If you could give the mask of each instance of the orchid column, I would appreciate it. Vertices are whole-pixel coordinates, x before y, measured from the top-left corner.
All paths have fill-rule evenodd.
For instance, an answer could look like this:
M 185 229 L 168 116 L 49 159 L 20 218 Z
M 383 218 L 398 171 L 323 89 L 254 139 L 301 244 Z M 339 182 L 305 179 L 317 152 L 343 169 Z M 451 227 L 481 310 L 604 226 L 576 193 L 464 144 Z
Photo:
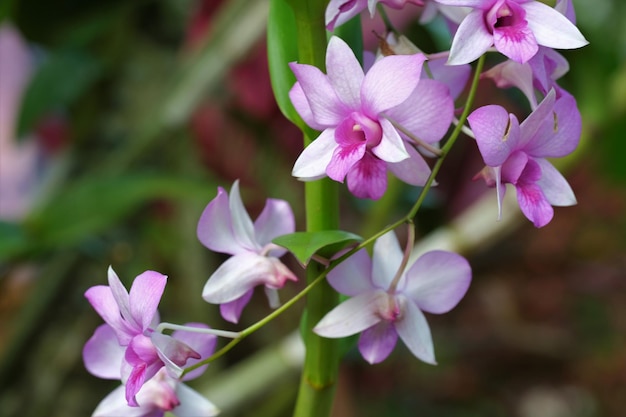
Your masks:
M 304 340 L 306 348 L 306 356 L 294 416 L 302 417 L 309 416 L 326 416 L 330 414 L 339 364 L 338 340 L 323 338 L 312 332 L 313 327 L 339 302 L 339 296 L 325 280 L 307 295 L 304 331 Z M 327 39 L 324 17 L 327 1 L 323 0 L 295 0 L 290 2 L 295 15 L 297 31 L 298 63 L 309 64 L 324 70 Z M 339 225 L 337 183 L 325 178 L 320 180 L 305 183 L 306 230 L 311 232 L 326 230 L 337 230 Z M 314 280 L 322 270 L 321 265 L 312 262 L 307 269 L 307 282 Z M 304 147 L 310 145 L 313 139 L 304 131 Z

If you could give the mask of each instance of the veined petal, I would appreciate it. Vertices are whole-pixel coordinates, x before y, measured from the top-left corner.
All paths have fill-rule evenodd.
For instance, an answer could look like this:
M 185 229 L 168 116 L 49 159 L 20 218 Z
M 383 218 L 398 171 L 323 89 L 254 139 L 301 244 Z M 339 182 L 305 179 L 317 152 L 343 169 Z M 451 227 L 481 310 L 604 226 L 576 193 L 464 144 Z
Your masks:
M 361 249 L 336 267 L 328 273 L 327 280 L 334 289 L 344 295 L 353 296 L 374 289 L 371 279 L 371 260 L 366 249 Z
M 154 271 L 145 271 L 134 279 L 129 295 L 130 308 L 133 319 L 140 325 L 143 332 L 147 329 L 151 323 L 159 305 L 167 280 L 167 276 Z
M 554 213 L 553 209 L 537 182 L 541 175 L 541 169 L 535 160 L 529 160 L 516 186 L 518 203 L 523 214 L 538 228 L 545 226 L 551 221 Z
M 430 251 L 419 257 L 406 273 L 406 285 L 403 292 L 416 303 L 419 309 L 430 313 L 439 314 L 445 313 L 454 308 L 465 294 L 471 281 L 471 268 L 466 259 L 455 253 L 444 251 Z
M 238 298 L 232 301 L 220 304 L 220 314 L 225 320 L 236 324 L 239 320 L 243 309 L 249 302 L 253 294 L 254 290 L 250 288 L 245 294 Z
M 343 24 L 364 10 L 367 6 L 367 0 L 331 0 L 328 5 L 325 12 L 325 19 L 326 27 L 329 31 L 333 31 L 335 27 L 337 27 Z
M 246 251 L 237 241 L 234 234 L 228 196 L 226 192 L 222 187 L 218 187 L 217 195 L 205 208 L 199 220 L 197 228 L 197 236 L 200 242 L 209 249 L 213 251 L 234 255 Z
M 447 58 L 437 58 L 428 60 L 427 64 L 434 80 L 440 82 L 449 88 L 449 95 L 452 99 L 456 99 L 463 92 L 471 74 L 472 69 L 470 65 L 457 65 L 453 66 L 445 65 Z M 424 82 L 428 77 L 423 72 L 422 79 L 418 85 L 418 90 L 422 86 Z
M 377 306 L 381 299 L 388 296 L 383 290 L 375 290 L 362 293 L 345 301 L 326 314 L 313 330 L 317 334 L 323 337 L 332 338 L 339 338 L 352 335 L 360 332 L 374 325 L 382 320 L 377 313 Z
M 567 181 L 559 171 L 548 161 L 544 159 L 535 159 L 535 162 L 540 166 L 542 173 L 541 178 L 537 181 L 537 185 L 540 187 L 549 203 L 553 206 L 571 206 L 577 204 L 577 200 L 571 187 Z
M 574 24 L 563 15 L 554 9 L 547 5 L 537 1 L 521 3 L 521 7 L 526 11 L 526 20 L 536 39 L 538 44 L 552 48 L 561 49 L 571 49 L 583 47 L 589 43 Z
M 326 169 L 332 158 L 334 150 L 337 146 L 335 139 L 335 129 L 325 129 L 311 144 L 306 147 L 296 161 L 292 171 L 292 175 L 297 178 L 303 180 L 316 180 L 326 176 Z
M 362 159 L 355 164 L 347 174 L 347 182 L 348 188 L 352 194 L 359 198 L 377 199 L 381 198 L 386 190 L 387 184 L 386 163 L 367 152 L 366 152 Z
M 408 98 L 418 84 L 423 63 L 426 58 L 422 53 L 412 55 L 395 55 L 384 57 L 375 63 L 364 77 L 360 93 L 363 113 L 375 120 L 380 113 L 398 105 Z
M 191 365 L 187 363 L 189 359 L 202 359 L 201 355 L 185 343 L 170 336 L 156 332 L 152 332 L 150 339 L 160 360 L 165 366 L 168 374 L 174 378 L 180 378 L 182 371 L 182 366 Z
M 120 344 L 125 346 L 130 342 L 131 338 L 141 330 L 138 326 L 131 328 L 126 321 L 122 319 L 118 305 L 109 286 L 98 285 L 90 288 L 85 292 L 85 296 L 88 300 L 96 312 L 101 316 L 103 320 L 113 328 Z
M 431 173 L 431 169 L 422 156 L 411 146 L 407 146 L 407 150 L 410 156 L 409 158 L 397 163 L 387 163 L 387 168 L 399 179 L 408 184 L 416 186 L 424 186 Z
M 327 73 L 331 84 L 340 100 L 353 110 L 359 109 L 361 104 L 360 94 L 360 90 L 364 75 L 363 71 L 351 48 L 340 37 L 332 36 L 327 47 L 326 62 Z
M 553 88 L 544 98 L 534 111 L 521 123 L 520 128 L 521 137 L 519 143 L 519 148 L 526 149 L 530 141 L 534 142 L 531 147 L 537 147 L 537 140 L 536 136 L 538 131 L 548 123 L 549 125 L 553 125 L 554 119 L 551 115 L 553 112 L 556 94 Z M 546 141 L 545 135 L 538 135 L 544 139 Z
M 406 149 L 404 142 L 395 128 L 389 120 L 383 118 L 379 120 L 382 130 L 382 138 L 379 144 L 371 149 L 372 153 L 383 161 L 393 163 L 402 161 L 409 158 L 409 155 Z
M 375 287 L 385 290 L 387 290 L 398 270 L 402 262 L 403 252 L 394 231 L 389 231 L 375 241 L 373 252 L 372 265 L 372 280 Z
M 453 119 L 454 105 L 447 86 L 438 81 L 427 79 L 422 79 L 415 90 L 407 100 L 400 105 L 386 112 L 390 119 L 397 123 L 405 129 L 421 140 L 427 143 L 434 143 L 442 139 L 448 130 Z M 465 68 L 463 67 L 445 67 L 448 68 Z
M 481 154 L 486 165 L 493 167 L 501 165 L 517 147 L 520 134 L 520 128 L 517 119 L 513 114 L 509 114 L 503 107 L 496 105 L 487 105 L 477 109 L 468 116 L 468 121 L 474 134 Z
M 349 170 L 359 161 L 364 157 L 366 150 L 366 143 L 364 142 L 354 144 L 345 146 L 339 146 L 335 148 L 332 158 L 326 169 L 326 172 L 329 178 L 342 183 Z
M 519 24 L 511 27 L 495 28 L 493 36 L 494 45 L 497 50 L 509 58 L 520 63 L 524 63 L 531 59 L 538 51 L 538 45 L 533 33 L 529 27 L 524 23 Z
M 386 359 L 393 350 L 397 341 L 398 335 L 392 323 L 388 321 L 382 321 L 377 324 L 363 331 L 359 339 L 358 344 L 359 350 L 364 359 L 371 364 L 379 363 Z
M 318 68 L 311 65 L 291 63 L 290 67 L 294 73 L 308 101 L 314 120 L 320 125 L 329 127 L 338 125 L 351 111 L 339 98 L 336 93 L 327 76 L 321 72 Z
M 283 200 L 275 199 L 267 199 L 264 209 L 254 223 L 254 231 L 256 240 L 260 245 L 264 246 L 270 243 L 275 237 L 295 232 L 295 221 L 293 212 L 288 202 Z M 278 257 L 286 252 L 281 250 L 280 254 L 273 254 Z
M 83 359 L 85 367 L 91 374 L 97 377 L 105 379 L 121 379 L 121 365 L 124 358 L 125 348 L 119 344 L 114 329 L 107 324 L 102 324 L 97 328 L 92 336 L 86 343 L 83 349 Z
M 210 417 L 217 416 L 220 411 L 214 404 L 194 390 L 179 382 L 176 386 L 176 395 L 180 401 L 180 405 L 173 409 L 172 413 L 178 417 Z
M 414 356 L 423 361 L 430 364 L 436 364 L 434 353 L 434 348 L 431 334 L 429 326 L 424 315 L 417 306 L 411 300 L 407 300 L 404 304 L 404 313 L 402 317 L 394 322 L 395 328 L 400 337 Z
M 250 251 L 258 252 L 261 248 L 255 238 L 254 231 L 254 226 L 250 217 L 243 204 L 239 189 L 239 180 L 235 180 L 231 189 L 229 197 L 229 207 L 232 218 L 232 225 L 235 238 L 240 246 Z
M 214 272 L 205 285 L 203 291 L 202 296 L 205 301 L 215 304 L 220 304 L 238 299 L 251 289 L 258 285 L 272 283 L 276 280 L 274 264 L 269 258 L 252 253 L 245 253 L 231 257 L 227 260 Z
M 121 314 L 122 318 L 130 325 L 137 328 L 138 331 L 141 331 L 141 323 L 134 320 L 134 316 L 131 314 L 130 305 L 129 294 L 116 273 L 110 265 L 107 271 L 109 287 Z
M 493 36 L 487 29 L 484 22 L 484 14 L 480 9 L 471 11 L 461 23 L 453 39 L 447 65 L 458 65 L 467 64 L 477 59 L 493 45 Z
M 482 77 L 491 78 L 499 88 L 506 88 L 514 86 L 520 89 L 530 102 L 532 109 L 537 106 L 533 82 L 533 71 L 530 64 L 535 58 L 532 58 L 529 63 L 523 64 L 510 60 L 498 64 L 482 74 Z
M 313 129 L 321 131 L 328 127 L 328 126 L 320 124 L 315 120 L 308 100 L 299 82 L 296 82 L 289 92 L 289 96 L 291 101 L 299 115 L 301 116 L 305 123 Z

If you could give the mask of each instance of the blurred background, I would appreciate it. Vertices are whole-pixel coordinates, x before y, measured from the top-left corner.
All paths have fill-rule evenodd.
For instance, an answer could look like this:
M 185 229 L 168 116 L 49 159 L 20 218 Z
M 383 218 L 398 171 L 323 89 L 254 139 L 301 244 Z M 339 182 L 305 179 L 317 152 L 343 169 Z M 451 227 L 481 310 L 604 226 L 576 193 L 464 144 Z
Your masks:
M 269 196 L 290 201 L 302 231 L 302 184 L 290 177 L 291 166 L 301 149 L 301 136 L 275 106 L 269 81 L 264 37 L 269 1 L 233 0 L 56 1 L 4 0 L 0 5 L 0 415 L 30 417 L 86 417 L 119 382 L 96 379 L 84 370 L 80 350 L 101 321 L 82 295 L 89 286 L 106 283 L 106 269 L 111 264 L 127 287 L 143 270 L 152 269 L 170 276 L 160 308 L 162 320 L 173 322 L 203 321 L 214 327 L 237 330 L 269 313 L 263 294 L 256 294 L 237 328 L 222 321 L 216 308 L 199 297 L 206 279 L 225 258 L 204 248 L 194 235 L 198 218 L 220 184 L 228 190 L 235 179 L 241 179 L 243 198 L 254 219 Z M 384 363 L 369 367 L 355 350 L 349 351 L 342 366 L 334 417 L 370 416 L 487 417 L 626 417 L 626 35 L 626 3 L 619 0 L 576 1 L 578 25 L 591 44 L 584 49 L 563 52 L 572 67 L 560 83 L 577 98 L 584 122 L 580 150 L 560 164 L 577 196 L 578 206 L 556 209 L 553 222 L 537 230 L 514 209 L 505 212 L 506 222 L 488 222 L 492 231 L 461 248 L 473 266 L 474 280 L 467 296 L 454 311 L 443 316 L 429 316 L 439 365 L 435 367 L 416 361 L 401 344 Z M 191 385 L 224 409 L 223 416 L 290 416 L 297 387 L 300 350 L 292 338 L 302 309 L 301 304 L 237 346 Z M 460 216 L 469 225 L 484 197 L 496 205 L 495 192 L 470 179 L 482 166 L 473 142 L 461 139 L 443 168 L 440 183 L 417 218 L 422 238 Z M 418 191 L 393 182 L 387 196 L 378 202 L 359 202 L 342 190 L 342 228 L 366 236 L 405 213 Z M 512 90 L 497 91 L 489 80 L 482 81 L 479 105 L 493 100 L 527 113 L 522 95 Z M 442 21 L 423 29 L 410 24 L 406 29 L 427 53 L 441 41 Z M 372 27 L 369 18 L 364 19 L 365 46 L 376 48 Z M 301 283 L 282 290 L 283 300 L 302 287 Z M 301 269 L 289 256 L 285 261 L 295 272 Z M 420 9 L 409 6 L 416 19 Z

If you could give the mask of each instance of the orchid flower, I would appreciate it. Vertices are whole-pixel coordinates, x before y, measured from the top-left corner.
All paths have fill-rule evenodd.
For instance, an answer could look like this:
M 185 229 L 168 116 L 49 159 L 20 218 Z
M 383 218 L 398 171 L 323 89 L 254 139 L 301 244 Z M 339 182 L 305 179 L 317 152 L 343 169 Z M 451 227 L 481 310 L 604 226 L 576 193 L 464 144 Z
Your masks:
M 535 0 L 436 0 L 442 5 L 471 7 L 473 9 L 461 23 L 453 39 L 448 64 L 455 65 L 469 63 L 478 58 L 492 46 L 509 58 L 520 63 L 526 62 L 537 53 L 539 45 L 560 49 L 572 49 L 585 46 L 588 42 L 573 23 L 557 10 Z
M 429 327 L 423 312 L 438 314 L 447 312 L 457 305 L 468 289 L 471 279 L 471 270 L 467 261 L 459 255 L 444 251 L 433 251 L 423 254 L 406 270 L 399 271 L 403 262 L 403 253 L 392 230 L 379 238 L 375 243 L 371 260 L 364 248 L 340 264 L 328 274 L 328 281 L 338 292 L 351 297 L 330 311 L 314 328 L 314 332 L 323 337 L 339 338 L 361 333 L 358 344 L 359 349 L 365 360 L 372 364 L 381 362 L 391 353 L 399 336 L 414 356 L 430 364 L 436 364 L 432 338 Z
M 121 378 L 125 385 L 126 400 L 130 406 L 137 406 L 136 394 L 140 391 L 142 385 L 164 367 L 176 378 L 181 372 L 180 366 L 185 365 L 189 359 L 200 359 L 201 355 L 185 343 L 175 338 L 154 331 L 159 322 L 157 308 L 165 286 L 167 277 L 155 271 L 147 271 L 136 277 L 129 293 L 124 287 L 116 273 L 109 267 L 108 274 L 109 286 L 95 286 L 88 289 L 85 296 L 99 315 L 103 318 L 106 324 L 100 326 L 84 346 L 83 355 L 86 368 L 93 374 L 102 378 L 110 378 L 113 370 L 114 379 Z M 203 337 L 215 337 L 209 335 Z
M 348 188 L 356 197 L 378 199 L 384 194 L 387 184 L 387 169 L 407 184 L 424 186 L 431 169 L 413 147 L 409 145 L 395 126 L 400 126 L 427 144 L 437 142 L 446 132 L 452 119 L 453 105 L 447 87 L 432 80 L 419 80 L 425 58 L 423 54 L 386 56 L 376 61 L 365 75 L 351 48 L 340 38 L 333 36 L 329 42 L 326 58 L 327 76 L 314 66 L 294 63 L 290 65 L 298 80 L 290 92 L 290 98 L 301 117 L 311 127 L 322 132 L 302 153 L 295 163 L 292 174 L 301 180 L 310 181 L 327 176 L 342 183 L 347 177 Z
M 244 208 L 239 191 L 239 181 L 234 182 L 229 196 L 223 188 L 219 187 L 217 196 L 209 203 L 202 214 L 198 224 L 197 233 L 198 238 L 203 245 L 214 251 L 233 255 L 212 274 L 203 289 L 202 297 L 209 303 L 220 304 L 221 315 L 226 320 L 237 324 L 243 309 L 250 299 L 255 286 L 263 284 L 271 307 L 276 308 L 279 304 L 277 290 L 283 287 L 287 280 L 297 281 L 297 277 L 278 259 L 287 252 L 270 241 L 278 236 L 293 233 L 295 229 L 294 215 L 288 203 L 284 200 L 268 199 L 264 209 L 254 223 Z
M 136 394 L 136 405 L 130 406 L 125 397 L 126 388 L 122 385 L 113 391 L 101 401 L 91 417 L 162 417 L 167 410 L 179 417 L 208 417 L 217 415 L 219 411 L 214 404 L 170 374 L 166 368 L 161 367 L 154 376 L 145 382 Z M 86 358 L 85 362 L 90 372 L 105 379 L 121 379 L 121 369 L 119 365 L 124 359 L 124 354 L 119 344 L 115 343 L 114 329 L 107 325 L 103 325 L 95 331 L 102 334 L 95 339 L 100 343 L 94 343 L 91 351 Z M 216 345 L 216 337 L 212 335 L 178 330 L 172 333 L 172 337 L 183 342 L 194 349 L 203 357 L 209 357 L 213 352 Z M 206 368 L 206 366 L 185 374 L 182 380 L 190 380 L 200 375 Z M 207 328 L 207 326 L 197 323 L 189 323 L 187 327 Z M 187 365 L 193 365 L 198 359 L 190 359 Z
M 400 9 L 409 3 L 420 6 L 424 4 L 422 0 L 331 0 L 327 7 L 325 15 L 326 27 L 329 31 L 333 31 L 337 27 L 343 24 L 363 11 L 367 8 L 372 18 L 375 13 L 377 4 L 380 3 L 394 9 Z
M 566 180 L 546 158 L 551 157 L 561 157 L 573 152 L 579 142 L 581 131 L 581 119 L 573 97 L 566 95 L 557 100 L 555 91 L 551 90 L 534 111 L 520 124 L 515 115 L 509 113 L 499 105 L 487 105 L 476 110 L 467 118 L 484 161 L 487 166 L 478 176 L 482 176 L 488 185 L 496 187 L 500 211 L 506 183 L 513 184 L 516 188 L 518 202 L 523 213 L 537 227 L 542 227 L 549 223 L 553 216 L 553 206 L 568 206 L 576 204 L 576 199 L 572 190 Z

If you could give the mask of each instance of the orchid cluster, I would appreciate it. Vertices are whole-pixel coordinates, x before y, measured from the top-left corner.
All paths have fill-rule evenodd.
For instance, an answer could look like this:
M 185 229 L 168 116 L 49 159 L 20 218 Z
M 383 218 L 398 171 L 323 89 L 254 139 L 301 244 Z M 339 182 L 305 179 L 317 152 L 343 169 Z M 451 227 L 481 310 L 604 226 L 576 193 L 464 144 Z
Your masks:
M 579 48 L 587 43 L 577 28 L 570 0 L 558 0 L 554 8 L 533 0 L 331 0 L 326 9 L 326 29 L 332 31 L 367 10 L 371 16 L 387 7 L 398 9 L 405 7 L 422 9 L 421 22 L 440 16 L 451 30 L 451 51 L 426 54 L 394 29 L 379 37 L 380 50 L 359 54 L 342 37 L 331 35 L 325 54 L 325 71 L 308 63 L 292 61 L 287 64 L 297 81 L 286 90 L 299 122 L 320 133 L 295 161 L 291 175 L 308 183 L 326 177 L 343 184 L 356 198 L 379 199 L 385 194 L 389 172 L 407 184 L 421 187 L 421 195 L 407 216 L 368 239 L 323 230 L 296 232 L 296 219 L 288 202 L 270 198 L 254 222 L 245 209 L 237 180 L 228 193 L 221 186 L 198 219 L 197 238 L 209 250 L 231 256 L 209 276 L 201 295 L 205 302 L 219 305 L 223 319 L 237 325 L 257 286 L 262 286 L 274 312 L 252 326 L 239 332 L 219 331 L 197 323 L 177 326 L 160 323 L 156 309 L 164 289 L 166 277 L 150 270 L 137 277 L 128 293 L 113 270 L 109 269 L 109 286 L 97 286 L 87 290 L 86 297 L 106 323 L 98 328 L 83 350 L 86 368 L 100 378 L 120 379 L 123 385 L 104 400 L 93 415 L 157 416 L 168 410 L 179 416 L 215 416 L 217 409 L 181 382 L 199 375 L 210 361 L 287 309 L 325 279 L 345 300 L 324 313 L 311 327 L 313 334 L 333 340 L 359 334 L 358 348 L 364 359 L 373 365 L 388 358 L 400 338 L 413 356 L 427 363 L 436 364 L 433 338 L 424 313 L 443 314 L 454 308 L 468 291 L 472 274 L 468 261 L 459 254 L 437 249 L 415 257 L 413 221 L 447 154 L 462 130 L 477 146 L 486 166 L 474 178 L 483 178 L 489 187 L 496 187 L 497 203 L 500 207 L 508 184 L 514 186 L 521 211 L 537 228 L 549 224 L 554 214 L 553 206 L 575 205 L 574 191 L 548 159 L 565 156 L 576 148 L 581 134 L 581 118 L 574 98 L 556 82 L 568 69 L 567 59 L 551 48 Z M 529 113 L 523 121 L 500 105 L 487 105 L 472 111 L 471 104 L 480 78 L 492 79 L 500 88 L 516 87 L 527 97 Z M 290 251 L 302 264 L 322 264 L 322 272 L 288 302 L 282 305 L 277 292 L 299 276 L 279 259 Z M 501 62 L 482 72 L 486 52 L 504 56 Z M 408 240 L 403 251 L 393 229 L 408 224 Z M 454 104 L 465 91 L 476 59 L 475 74 L 464 105 Z M 214 355 L 217 335 L 235 339 Z M 340 243 L 344 245 L 330 256 L 320 250 Z M 163 333 L 166 328 L 176 329 L 170 336 Z

